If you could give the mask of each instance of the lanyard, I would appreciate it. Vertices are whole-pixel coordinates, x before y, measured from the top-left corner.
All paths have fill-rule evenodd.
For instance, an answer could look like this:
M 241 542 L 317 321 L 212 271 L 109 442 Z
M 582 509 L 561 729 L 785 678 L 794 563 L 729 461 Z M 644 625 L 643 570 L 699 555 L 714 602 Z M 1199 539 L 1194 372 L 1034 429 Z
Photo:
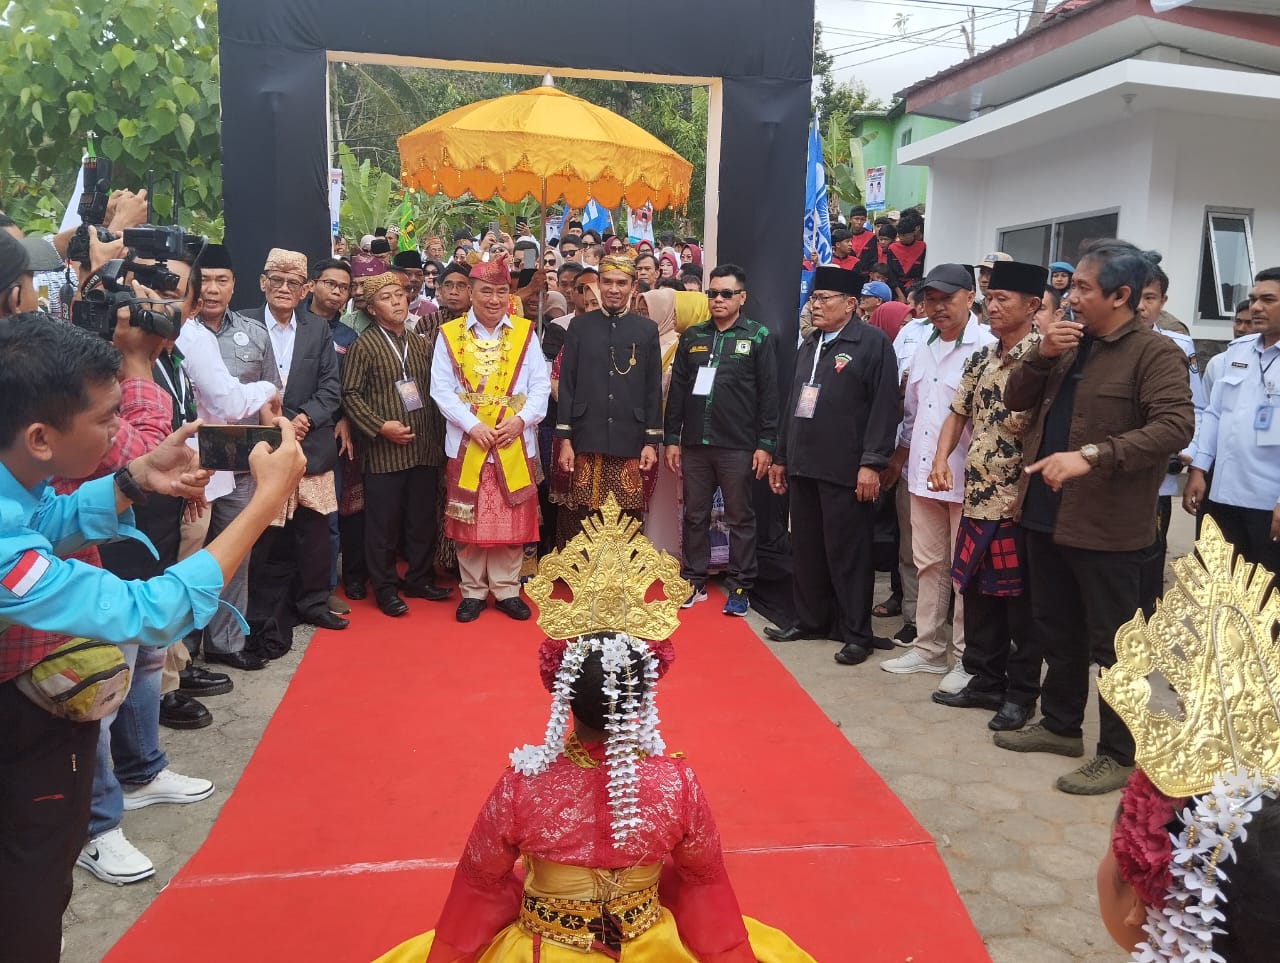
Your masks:
M 406 343 L 402 352 L 396 346 L 394 341 L 384 328 L 379 325 L 379 330 L 401 363 L 403 379 L 408 381 L 407 364 L 408 344 L 406 336 Z
M 1264 392 L 1269 400 L 1272 394 L 1271 388 L 1265 380 L 1265 376 L 1278 359 L 1280 359 L 1280 355 L 1275 356 L 1264 366 L 1261 362 L 1261 353 L 1259 353 L 1259 371 L 1260 383 L 1263 388 Z
M 814 384 L 816 377 L 816 371 L 821 359 L 823 349 L 830 343 L 825 338 L 825 333 L 816 341 L 814 359 L 810 377 L 807 383 Z M 835 340 L 834 336 L 831 341 Z
M 718 367 L 719 354 L 723 333 L 717 330 L 711 348 L 711 356 L 708 360 L 708 367 Z

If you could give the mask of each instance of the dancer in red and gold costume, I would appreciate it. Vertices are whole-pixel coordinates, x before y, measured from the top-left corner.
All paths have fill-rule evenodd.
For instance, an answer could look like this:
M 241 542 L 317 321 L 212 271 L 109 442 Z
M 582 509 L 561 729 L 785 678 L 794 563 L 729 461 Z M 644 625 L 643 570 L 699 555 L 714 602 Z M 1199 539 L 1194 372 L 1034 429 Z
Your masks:
M 690 765 L 667 755 L 657 728 L 655 686 L 675 658 L 671 644 L 662 641 L 674 631 L 682 591 L 678 561 L 656 552 L 612 497 L 563 552 L 547 556 L 527 590 L 539 604 L 542 629 L 572 641 L 545 641 L 539 653 L 542 680 L 554 699 L 543 744 L 518 748 L 481 811 L 464 850 L 437 928 L 394 948 L 377 963 L 585 963 L 608 960 L 639 963 L 814 963 L 786 934 L 742 916 L 726 869 L 714 816 Z M 665 600 L 645 604 L 645 590 L 661 579 Z M 550 598 L 556 580 L 569 583 L 572 602 Z

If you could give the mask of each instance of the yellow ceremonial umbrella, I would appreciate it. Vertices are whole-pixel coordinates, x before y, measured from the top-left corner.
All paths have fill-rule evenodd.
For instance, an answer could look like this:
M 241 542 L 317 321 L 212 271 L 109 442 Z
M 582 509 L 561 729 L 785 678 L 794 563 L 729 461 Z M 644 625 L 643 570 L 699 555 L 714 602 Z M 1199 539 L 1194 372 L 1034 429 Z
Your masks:
M 547 201 L 563 197 L 570 206 L 583 207 L 592 198 L 607 207 L 616 207 L 624 199 L 634 209 L 648 202 L 658 209 L 686 204 L 693 165 L 648 132 L 612 112 L 552 87 L 549 76 L 542 86 L 511 95 L 474 103 L 448 112 L 398 139 L 404 186 L 430 194 L 443 193 L 453 199 L 467 192 L 482 200 L 497 196 L 514 203 L 529 195 L 541 201 L 544 218 Z

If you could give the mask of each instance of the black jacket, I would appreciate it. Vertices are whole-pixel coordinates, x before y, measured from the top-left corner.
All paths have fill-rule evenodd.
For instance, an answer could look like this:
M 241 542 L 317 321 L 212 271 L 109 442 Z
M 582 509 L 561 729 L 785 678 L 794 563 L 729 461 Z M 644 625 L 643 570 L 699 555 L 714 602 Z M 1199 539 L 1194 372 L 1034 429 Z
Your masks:
M 779 448 L 774 462 L 785 466 L 788 474 L 854 487 L 860 467 L 883 470 L 895 449 L 900 412 L 896 361 L 891 343 L 884 332 L 853 318 L 828 345 L 818 348 L 823 332 L 815 330 L 803 342 L 797 354 L 793 383 L 782 412 Z M 802 387 L 810 381 L 817 351 L 821 351 L 813 381 L 821 386 L 812 419 L 794 416 Z
M 652 320 L 633 314 L 610 317 L 598 311 L 573 317 L 566 333 L 560 370 L 557 437 L 571 440 L 575 452 L 602 454 L 626 458 L 638 457 L 643 447 L 662 443 L 661 359 L 657 326 Z
M 291 419 L 304 412 L 310 421 L 310 430 L 301 445 L 307 461 L 306 474 L 317 475 L 332 470 L 337 462 L 337 445 L 333 430 L 341 408 L 341 386 L 337 357 L 328 323 L 307 311 L 301 305 L 296 309 L 297 327 L 289 376 L 282 398 L 283 414 Z M 274 323 L 265 305 L 242 313 L 269 326 Z

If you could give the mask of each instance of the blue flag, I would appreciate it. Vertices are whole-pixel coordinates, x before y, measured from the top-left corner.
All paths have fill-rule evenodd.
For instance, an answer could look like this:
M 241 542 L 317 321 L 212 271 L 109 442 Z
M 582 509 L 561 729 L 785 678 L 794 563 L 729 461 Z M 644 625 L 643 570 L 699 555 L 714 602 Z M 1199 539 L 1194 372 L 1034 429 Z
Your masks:
M 809 137 L 806 182 L 806 209 L 804 223 L 803 259 L 807 261 L 815 251 L 817 258 L 812 267 L 830 264 L 833 256 L 829 211 L 821 142 L 817 119 L 812 123 Z M 813 281 L 814 269 L 803 270 L 801 288 L 801 309 L 808 299 Z
M 588 200 L 582 214 L 583 231 L 593 231 L 601 237 L 612 229 L 612 220 L 609 210 L 599 205 L 593 198 Z

